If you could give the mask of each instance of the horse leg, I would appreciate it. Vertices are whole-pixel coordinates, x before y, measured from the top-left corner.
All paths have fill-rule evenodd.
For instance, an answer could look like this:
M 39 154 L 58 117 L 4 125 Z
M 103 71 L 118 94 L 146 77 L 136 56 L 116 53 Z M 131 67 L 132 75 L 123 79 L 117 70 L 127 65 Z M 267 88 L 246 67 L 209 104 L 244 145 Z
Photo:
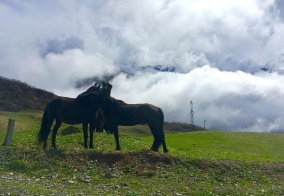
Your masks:
M 158 150 L 160 146 L 160 141 L 154 138 L 154 140 L 150 150 L 157 152 L 158 152 Z
M 163 136 L 163 139 L 162 144 L 164 153 L 167 153 L 169 151 L 166 146 L 165 140 L 165 136 Z
M 116 142 L 116 150 L 121 150 L 120 144 L 119 143 L 119 139 L 118 126 L 116 125 L 117 126 L 113 126 L 113 128 L 112 132 L 114 133 L 114 137 Z
M 83 130 L 84 144 L 84 148 L 88 148 L 87 142 L 88 138 L 88 123 L 83 123 L 82 126 Z
M 43 149 L 46 149 L 47 147 L 47 141 L 46 139 L 43 143 Z
M 97 124 L 93 122 L 91 123 L 90 124 L 89 131 L 90 135 L 90 139 L 89 148 L 93 149 L 93 134 L 95 130 L 96 125 Z
M 47 135 L 45 139 L 43 141 L 43 149 L 46 149 L 47 147 L 47 143 L 48 137 L 50 133 L 51 127 L 54 119 L 49 119 L 47 123 Z
M 56 135 L 58 130 L 62 123 L 60 120 L 56 119 L 56 122 L 54 127 L 52 131 L 52 146 L 51 147 L 55 149 L 57 149 L 56 142 Z
M 162 142 L 161 134 L 157 133 L 157 129 L 155 129 L 155 126 L 149 125 L 149 127 L 151 131 L 154 138 L 154 140 L 150 150 L 157 152 L 158 152 L 158 150 Z

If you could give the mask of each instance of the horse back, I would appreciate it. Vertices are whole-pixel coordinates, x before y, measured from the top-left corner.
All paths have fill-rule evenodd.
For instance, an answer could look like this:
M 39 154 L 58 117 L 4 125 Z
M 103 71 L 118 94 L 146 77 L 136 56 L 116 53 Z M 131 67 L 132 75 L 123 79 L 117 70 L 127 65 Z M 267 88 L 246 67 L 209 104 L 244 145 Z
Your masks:
M 68 124 L 78 124 L 82 123 L 84 119 L 86 119 L 88 115 L 88 111 L 87 108 L 75 101 L 75 99 L 69 98 L 57 98 L 48 104 L 47 108 L 49 108 L 49 112 L 53 114 L 54 118 Z
M 116 113 L 118 124 L 128 126 L 140 124 L 152 124 L 157 122 L 160 118 L 160 108 L 157 107 L 150 104 L 127 104 L 125 105 L 119 106 L 114 113 Z

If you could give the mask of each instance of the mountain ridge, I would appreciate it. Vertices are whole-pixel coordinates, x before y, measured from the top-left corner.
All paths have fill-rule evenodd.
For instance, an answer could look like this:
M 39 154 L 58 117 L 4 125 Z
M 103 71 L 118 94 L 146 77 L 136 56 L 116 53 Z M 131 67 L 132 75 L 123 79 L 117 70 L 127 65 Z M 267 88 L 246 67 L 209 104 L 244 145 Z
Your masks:
M 34 87 L 33 87 L 26 83 L 22 82 L 18 80 L 10 79 L 0 76 L 0 110 L 13 112 L 17 112 L 23 110 L 44 110 L 46 106 L 47 103 L 54 99 L 58 97 L 60 97 L 50 92 Z

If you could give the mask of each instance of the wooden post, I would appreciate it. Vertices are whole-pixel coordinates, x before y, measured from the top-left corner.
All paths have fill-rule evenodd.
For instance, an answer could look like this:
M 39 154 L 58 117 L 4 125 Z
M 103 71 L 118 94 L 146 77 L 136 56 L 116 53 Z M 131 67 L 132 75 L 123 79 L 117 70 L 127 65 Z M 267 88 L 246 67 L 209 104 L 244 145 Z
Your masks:
M 9 119 L 8 124 L 8 126 L 6 136 L 4 142 L 3 146 L 4 144 L 4 146 L 8 146 L 10 145 L 12 141 L 13 133 L 14 129 L 15 121 L 14 119 Z

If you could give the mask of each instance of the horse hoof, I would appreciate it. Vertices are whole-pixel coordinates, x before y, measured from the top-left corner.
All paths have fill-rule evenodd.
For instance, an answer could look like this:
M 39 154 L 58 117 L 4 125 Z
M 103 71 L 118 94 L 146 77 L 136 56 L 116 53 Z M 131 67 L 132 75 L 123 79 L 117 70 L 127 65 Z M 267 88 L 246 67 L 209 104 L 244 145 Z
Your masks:
M 152 149 L 152 147 L 150 150 L 155 152 L 159 152 L 158 151 L 157 149 Z

